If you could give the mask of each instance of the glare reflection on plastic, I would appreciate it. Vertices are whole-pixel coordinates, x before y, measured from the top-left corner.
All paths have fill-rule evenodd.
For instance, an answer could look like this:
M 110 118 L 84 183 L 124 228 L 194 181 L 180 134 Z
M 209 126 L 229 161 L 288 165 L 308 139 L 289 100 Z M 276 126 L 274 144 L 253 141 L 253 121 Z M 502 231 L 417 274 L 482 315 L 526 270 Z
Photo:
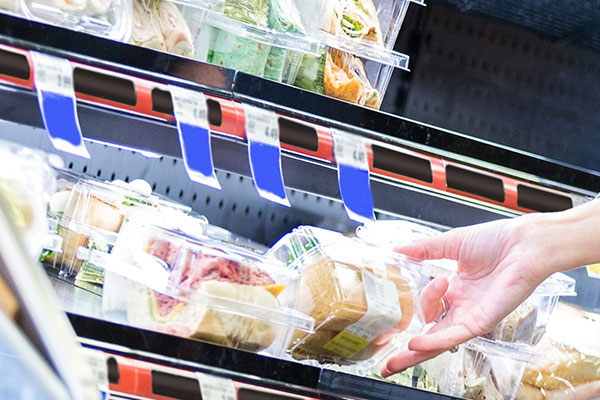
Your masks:
M 249 161 L 255 187 L 259 195 L 265 199 L 290 208 L 290 204 L 285 191 L 281 165 L 281 156 L 279 136 L 279 128 L 276 114 L 271 111 L 265 110 L 244 104 L 245 121 L 246 135 L 248 142 Z
M 192 181 L 220 190 L 221 188 L 216 176 L 213 163 L 208 116 L 208 111 L 205 97 L 203 93 L 170 85 L 169 89 L 173 100 L 174 112 L 182 154 L 187 174 Z
M 332 130 L 332 134 L 334 145 L 334 154 L 338 168 L 338 179 L 340 194 L 344 204 L 348 217 L 353 220 L 362 223 L 374 220 L 374 208 L 370 184 L 366 145 L 361 137 L 344 132 Z
M 86 148 L 82 136 L 77 114 L 72 69 L 68 60 L 32 51 L 30 51 L 34 67 L 34 82 L 43 122 L 52 145 L 59 151 L 67 152 L 85 158 L 91 158 Z

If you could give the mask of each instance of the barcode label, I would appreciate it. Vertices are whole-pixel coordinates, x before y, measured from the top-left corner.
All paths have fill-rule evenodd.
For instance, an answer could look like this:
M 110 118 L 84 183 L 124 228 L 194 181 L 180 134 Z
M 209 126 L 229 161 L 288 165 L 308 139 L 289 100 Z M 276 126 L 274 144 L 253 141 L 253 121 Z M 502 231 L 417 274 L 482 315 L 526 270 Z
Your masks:
M 172 97 L 174 109 L 174 114 L 177 121 L 207 128 L 209 127 L 207 106 L 205 97 L 203 93 L 174 86 L 168 86 Z
M 338 164 L 340 163 L 364 170 L 368 170 L 368 162 L 367 157 L 366 144 L 363 139 L 359 136 L 332 129 L 332 133 L 334 145 L 334 155 Z
M 275 146 L 279 146 L 279 130 L 277 116 L 274 112 L 245 104 L 243 104 L 243 109 L 244 107 L 246 133 L 248 141 L 255 141 Z
M 197 373 L 197 378 L 199 382 L 202 398 L 204 400 L 236 400 L 237 396 L 232 380 L 201 373 Z

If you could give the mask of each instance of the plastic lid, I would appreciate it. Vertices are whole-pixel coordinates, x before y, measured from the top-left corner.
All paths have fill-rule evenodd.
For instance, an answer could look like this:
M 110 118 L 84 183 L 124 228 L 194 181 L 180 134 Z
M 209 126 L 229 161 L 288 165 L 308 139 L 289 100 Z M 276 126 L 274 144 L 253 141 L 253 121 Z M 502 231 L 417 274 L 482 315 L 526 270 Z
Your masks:
M 332 34 L 324 31 L 319 31 L 318 37 L 322 43 L 331 48 L 337 49 L 354 55 L 360 58 L 371 60 L 380 64 L 387 65 L 409 71 L 409 56 L 384 47 L 380 45 L 366 42 L 365 41 L 359 42 L 346 37 Z
M 295 299 L 291 296 L 278 297 L 279 293 L 270 292 L 278 298 L 281 307 L 274 309 L 236 299 L 205 293 L 202 289 L 204 282 L 238 283 L 243 285 L 270 288 L 280 286 L 278 290 L 283 290 L 287 287 L 292 287 L 299 277 L 297 273 L 288 270 L 275 260 L 266 258 L 244 249 L 227 245 L 209 238 L 191 236 L 175 230 L 164 228 L 135 218 L 125 222 L 111 255 L 79 247 L 78 256 L 99 267 L 108 270 L 170 297 L 183 301 L 209 305 L 212 308 L 232 314 L 250 317 L 306 331 L 313 331 L 314 319 L 293 310 Z
M 238 36 L 263 44 L 296 51 L 317 56 L 321 54 L 322 45 L 319 40 L 311 37 L 295 33 L 287 32 L 279 32 L 269 28 L 254 25 L 237 20 L 226 16 L 219 12 L 213 11 L 207 11 L 206 24 Z
M 576 280 L 562 273 L 554 273 L 540 284 L 533 293 L 533 295 L 542 296 L 576 296 L 575 286 Z

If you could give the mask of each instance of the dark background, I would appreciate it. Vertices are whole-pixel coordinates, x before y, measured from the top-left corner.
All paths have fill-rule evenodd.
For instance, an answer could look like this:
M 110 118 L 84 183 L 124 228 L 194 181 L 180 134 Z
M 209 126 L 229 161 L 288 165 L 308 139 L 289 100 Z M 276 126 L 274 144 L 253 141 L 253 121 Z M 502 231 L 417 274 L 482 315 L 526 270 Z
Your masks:
M 427 8 L 411 4 L 395 47 L 397 51 L 410 55 L 411 72 L 395 71 L 382 105 L 383 110 L 433 125 L 495 142 L 596 171 L 600 171 L 600 1 L 578 0 L 426 0 Z M 587 308 L 600 309 L 600 280 L 588 278 L 584 268 L 567 273 L 577 279 L 577 297 L 562 299 Z
M 410 72 L 395 70 L 382 106 L 383 110 L 413 119 L 520 149 L 596 171 L 600 170 L 600 1 L 576 0 L 428 0 L 426 8 L 411 3 L 395 48 L 411 57 Z

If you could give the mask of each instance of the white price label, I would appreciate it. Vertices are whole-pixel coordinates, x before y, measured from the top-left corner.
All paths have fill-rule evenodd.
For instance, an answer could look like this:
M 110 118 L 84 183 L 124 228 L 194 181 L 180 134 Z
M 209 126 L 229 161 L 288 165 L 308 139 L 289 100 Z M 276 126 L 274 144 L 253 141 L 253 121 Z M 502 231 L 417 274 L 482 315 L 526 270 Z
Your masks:
M 367 303 L 367 311 L 363 317 L 354 324 L 349 326 L 345 330 L 369 341 L 374 340 L 378 335 L 395 327 L 399 324 L 402 318 L 402 313 L 397 290 L 395 284 L 391 281 L 383 279 L 377 277 L 367 270 L 362 270 L 362 277 Z
M 245 104 L 243 104 L 245 119 L 245 123 L 246 133 L 248 141 L 253 141 L 267 144 L 278 147 L 280 146 L 279 137 L 279 129 L 277 115 L 272 111 L 262 109 Z
M 205 97 L 203 93 L 174 86 L 168 86 L 172 97 L 175 117 L 177 121 L 188 124 L 209 129 L 207 105 Z
M 31 54 L 34 66 L 34 81 L 36 88 L 42 90 L 60 94 L 74 98 L 73 77 L 71 65 L 68 60 L 33 51 L 29 54 Z
M 333 129 L 332 128 L 332 133 L 334 148 L 334 155 L 337 163 L 348 165 L 363 170 L 368 170 L 368 164 L 366 147 L 366 143 L 362 137 Z
M 85 348 L 82 348 L 81 351 L 85 359 L 85 363 L 87 368 L 91 373 L 94 381 L 93 383 L 99 388 L 108 388 L 109 386 L 108 372 L 107 361 L 107 356 L 104 352 L 89 349 Z
M 210 375 L 209 374 L 197 373 L 197 378 L 200 385 L 201 395 L 203 400 L 236 400 L 237 398 L 236 390 L 231 380 Z

